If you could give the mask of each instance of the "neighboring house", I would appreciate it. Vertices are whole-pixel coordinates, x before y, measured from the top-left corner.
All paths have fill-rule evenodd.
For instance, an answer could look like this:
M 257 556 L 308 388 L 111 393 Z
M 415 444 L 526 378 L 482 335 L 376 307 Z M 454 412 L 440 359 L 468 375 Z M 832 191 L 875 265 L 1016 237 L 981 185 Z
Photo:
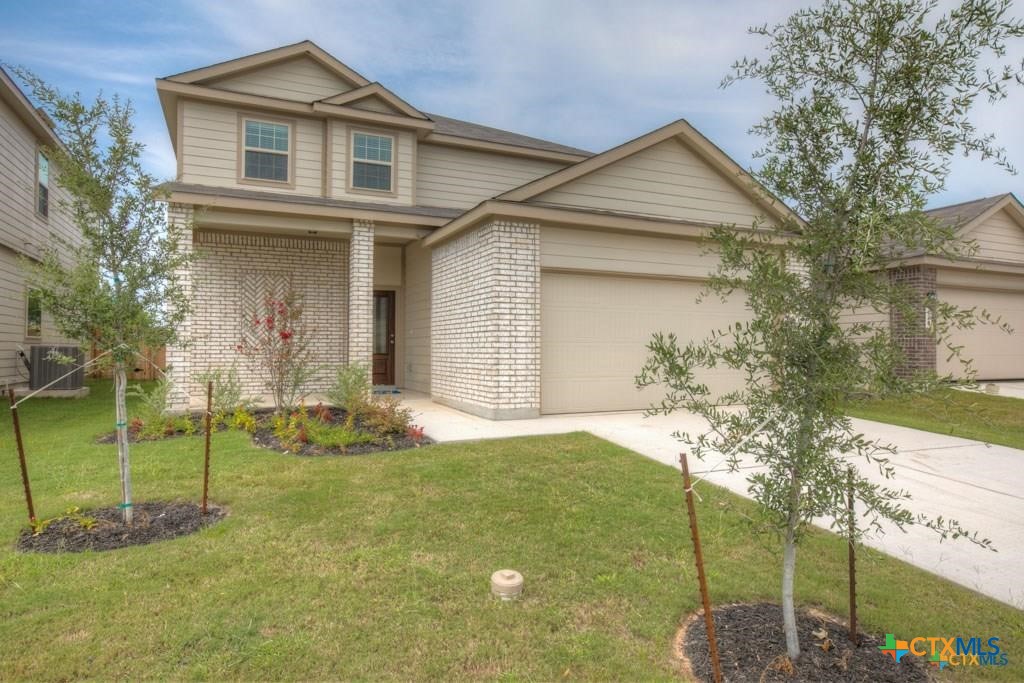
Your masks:
M 724 223 L 778 222 L 796 218 L 784 205 L 768 196 L 737 164 L 683 120 L 599 154 L 420 111 L 380 84 L 371 82 L 309 41 L 157 80 L 157 88 L 178 162 L 169 211 L 171 221 L 192 230 L 187 244 L 198 256 L 187 280 L 195 296 L 195 312 L 183 331 L 192 345 L 168 350 L 182 407 L 201 398 L 196 373 L 239 362 L 234 350 L 252 313 L 266 295 L 293 289 L 304 298 L 307 319 L 317 330 L 315 350 L 322 364 L 371 363 L 374 383 L 427 393 L 439 402 L 494 419 L 531 417 L 537 414 L 646 408 L 654 390 L 637 391 L 633 381 L 646 356 L 646 343 L 654 330 L 675 331 L 682 340 L 705 337 L 712 329 L 748 315 L 742 300 L 695 302 L 703 281 L 715 265 L 698 241 L 710 227 Z M 733 386 L 743 378 L 722 369 L 704 377 L 714 389 Z M 246 390 L 263 392 L 258 379 L 242 368 Z
M 6 72 L 0 69 L 0 383 L 14 385 L 28 382 L 28 372 L 18 355 L 20 348 L 28 355 L 30 345 L 60 343 L 64 341 L 55 330 L 49 317 L 41 310 L 38 299 L 27 287 L 18 257 L 38 259 L 43 248 L 55 245 L 54 235 L 74 243 L 79 234 L 64 208 L 65 195 L 55 182 L 56 170 L 47 157 L 46 149 L 62 145 L 47 118 L 35 108 Z
M 913 286 L 926 302 L 931 296 L 964 309 L 984 310 L 1013 329 L 1012 335 L 996 324 L 978 324 L 969 329 L 954 330 L 947 344 L 936 346 L 919 320 L 917 334 L 910 329 L 901 336 L 913 369 L 934 370 L 941 375 L 964 376 L 964 366 L 958 358 L 952 356 L 949 346 L 962 348 L 961 356 L 971 359 L 977 380 L 1024 379 L 1024 205 L 1011 193 L 929 210 L 925 213 L 956 229 L 960 239 L 974 242 L 975 248 L 970 256 L 954 260 L 920 253 L 902 255 L 900 266 L 893 273 Z

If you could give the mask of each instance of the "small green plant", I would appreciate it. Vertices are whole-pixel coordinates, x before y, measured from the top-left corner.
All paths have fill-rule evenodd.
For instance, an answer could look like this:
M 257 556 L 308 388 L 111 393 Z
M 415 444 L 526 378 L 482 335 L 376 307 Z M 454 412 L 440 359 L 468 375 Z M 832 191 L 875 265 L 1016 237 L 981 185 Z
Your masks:
M 287 415 L 281 414 L 275 414 L 272 422 L 273 432 L 276 438 L 287 448 L 293 452 L 300 450 L 301 445 L 309 442 L 308 429 L 310 421 L 309 412 L 304 405 L 300 404 L 299 408 Z
M 362 417 L 362 422 L 365 427 L 381 435 L 394 434 L 405 434 L 411 424 L 412 412 L 409 408 L 403 406 L 400 400 L 392 396 L 378 397 L 371 401 L 367 411 Z
M 254 433 L 257 428 L 257 420 L 253 414 L 243 407 L 237 407 L 231 416 L 229 426 L 234 429 L 244 431 L 250 433 Z
M 343 408 L 351 414 L 360 415 L 364 414 L 372 401 L 372 386 L 368 365 L 361 363 L 352 363 L 338 368 L 336 374 L 334 382 L 327 392 L 327 396 L 332 405 Z
M 45 532 L 47 528 L 56 522 L 63 520 L 70 520 L 75 522 L 82 528 L 86 530 L 92 530 L 97 524 L 97 520 L 93 517 L 82 515 L 80 507 L 73 506 L 66 509 L 63 515 L 48 519 L 36 520 L 31 526 L 34 536 L 38 536 Z
M 238 371 L 237 363 L 233 363 L 228 369 L 219 368 L 209 369 L 194 376 L 194 381 L 205 387 L 209 381 L 213 383 L 212 407 L 215 418 L 219 415 L 222 420 L 238 408 L 251 409 L 253 405 L 252 400 L 244 397 L 243 390 Z
M 127 393 L 136 400 L 136 416 L 144 425 L 161 424 L 168 410 L 170 403 L 170 397 L 173 386 L 170 377 L 165 375 L 155 381 L 148 391 L 140 384 L 132 385 L 128 388 Z
M 338 448 L 344 450 L 353 445 L 371 443 L 376 440 L 373 434 L 359 431 L 348 425 L 327 425 L 314 420 L 306 426 L 309 442 L 328 448 Z

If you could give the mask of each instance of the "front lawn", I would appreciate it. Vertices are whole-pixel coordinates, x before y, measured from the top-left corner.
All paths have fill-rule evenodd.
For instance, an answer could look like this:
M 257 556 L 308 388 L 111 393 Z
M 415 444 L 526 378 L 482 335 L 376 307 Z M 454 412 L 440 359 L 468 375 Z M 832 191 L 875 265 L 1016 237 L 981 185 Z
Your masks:
M 444 679 L 461 678 L 650 680 L 676 678 L 670 643 L 681 619 L 699 604 L 678 472 L 587 434 L 436 445 L 430 448 L 342 458 L 296 458 L 253 447 L 247 434 L 231 431 L 214 434 L 211 499 L 229 509 L 229 517 L 191 537 L 109 552 L 72 555 L 20 554 L 12 546 L 25 523 L 20 484 L 9 424 L 3 422 L 0 440 L 0 680 L 93 678 L 318 679 Z M 1024 614 L 875 552 L 863 551 L 860 569 L 861 619 L 866 630 L 906 637 L 964 634 L 1001 637 L 1011 668 L 955 671 L 951 681 L 986 675 L 1012 680 L 1024 676 Z M 32 401 L 22 412 L 38 511 L 45 518 L 77 505 L 85 510 L 118 502 L 115 447 L 93 443 L 114 421 L 105 383 L 86 401 Z M 745 519 L 754 509 L 749 502 L 705 484 L 699 508 L 713 598 L 718 601 L 776 600 L 780 573 L 773 543 L 753 541 Z M 138 500 L 199 499 L 203 441 L 198 436 L 134 445 L 134 485 Z M 841 614 L 846 610 L 846 547 L 838 537 L 814 531 L 799 555 L 798 601 Z M 519 603 L 502 604 L 489 596 L 489 575 L 507 566 L 524 572 L 526 594 Z
M 847 411 L 850 416 L 991 443 L 1024 449 L 1024 400 L 953 389 L 942 389 L 930 393 L 897 397 L 880 400 L 859 401 L 849 405 Z

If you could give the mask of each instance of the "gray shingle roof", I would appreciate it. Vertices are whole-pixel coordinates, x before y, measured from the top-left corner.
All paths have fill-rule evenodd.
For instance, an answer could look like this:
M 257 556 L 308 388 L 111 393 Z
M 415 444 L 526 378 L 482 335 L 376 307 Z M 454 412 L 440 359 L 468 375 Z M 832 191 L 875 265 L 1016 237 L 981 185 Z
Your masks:
M 1007 196 L 1007 194 L 993 196 L 927 210 L 925 214 L 948 226 L 964 225 L 975 219 Z
M 487 126 L 434 114 L 428 112 L 427 116 L 435 122 L 435 133 L 483 141 L 516 146 L 533 149 L 584 156 L 593 156 L 592 152 Z

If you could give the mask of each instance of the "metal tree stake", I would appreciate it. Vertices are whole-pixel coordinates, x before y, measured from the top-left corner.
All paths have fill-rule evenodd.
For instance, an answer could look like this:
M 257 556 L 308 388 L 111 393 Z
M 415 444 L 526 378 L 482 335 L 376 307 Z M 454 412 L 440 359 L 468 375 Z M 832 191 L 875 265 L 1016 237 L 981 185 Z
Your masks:
M 11 411 L 21 474 L 30 523 L 34 525 L 36 521 L 24 449 L 17 406 L 14 389 L 10 388 L 8 390 Z
M 856 588 L 855 545 L 856 522 L 854 504 L 854 477 L 853 468 L 849 467 L 847 474 L 847 518 L 849 538 L 848 543 L 849 591 L 849 603 L 850 617 L 849 640 L 856 646 L 860 645 L 857 633 Z
M 213 382 L 209 380 L 207 390 L 207 403 L 205 417 L 205 446 L 204 463 L 203 486 L 201 509 L 203 515 L 207 514 L 210 453 L 211 436 L 212 426 L 212 404 Z
M 695 507 L 686 454 L 682 452 L 680 456 L 687 508 L 700 590 L 702 601 L 714 682 L 721 683 L 722 675 L 715 631 L 714 621 L 704 568 L 704 563 Z

